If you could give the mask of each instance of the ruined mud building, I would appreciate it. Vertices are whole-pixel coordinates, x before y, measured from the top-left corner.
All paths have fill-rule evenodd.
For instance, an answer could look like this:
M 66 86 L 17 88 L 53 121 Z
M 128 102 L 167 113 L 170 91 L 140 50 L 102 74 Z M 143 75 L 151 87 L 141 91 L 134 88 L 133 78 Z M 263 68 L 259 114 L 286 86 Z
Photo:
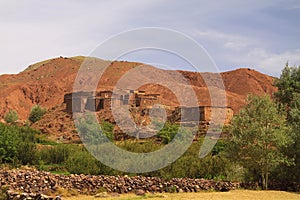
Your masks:
M 198 121 L 203 122 L 205 122 L 209 124 L 212 122 L 212 123 L 223 124 L 223 123 L 228 124 L 230 123 L 233 117 L 234 113 L 231 107 L 223 106 L 207 106 L 191 107 L 179 106 L 181 107 L 176 107 L 172 113 L 172 117 L 171 115 L 168 120 L 174 123 L 178 122 L 187 123 Z
M 139 108 L 143 109 L 146 108 L 150 108 L 154 105 L 159 102 L 159 98 L 160 94 L 146 94 L 145 91 L 133 90 L 121 90 L 114 93 L 108 90 L 109 91 L 99 91 L 94 93 L 92 92 L 79 92 L 66 94 L 64 97 L 64 103 L 66 103 L 66 109 L 68 113 L 77 112 L 82 112 L 86 110 L 97 112 L 104 109 L 111 109 L 111 107 L 117 108 L 123 106 L 127 106 Z
M 137 108 L 141 110 L 148 110 L 152 108 L 155 104 L 159 104 L 160 94 L 148 94 L 144 91 L 134 90 L 122 90 L 115 92 L 109 90 L 104 91 L 92 92 L 79 92 L 66 94 L 64 97 L 64 102 L 66 105 L 66 109 L 68 113 L 77 112 L 82 112 L 86 110 L 97 112 L 104 110 L 108 110 L 112 107 L 116 108 L 124 106 L 128 106 L 132 108 Z M 229 124 L 232 119 L 234 114 L 232 108 L 224 106 L 207 106 L 191 107 L 179 106 L 181 107 L 176 107 L 168 111 L 168 115 L 167 120 L 173 123 L 187 123 L 197 121 L 208 123 L 212 122 L 212 117 L 214 117 L 214 122 L 218 122 L 222 123 Z M 184 119 L 180 119 L 184 116 Z M 214 114 L 215 116 L 211 116 Z

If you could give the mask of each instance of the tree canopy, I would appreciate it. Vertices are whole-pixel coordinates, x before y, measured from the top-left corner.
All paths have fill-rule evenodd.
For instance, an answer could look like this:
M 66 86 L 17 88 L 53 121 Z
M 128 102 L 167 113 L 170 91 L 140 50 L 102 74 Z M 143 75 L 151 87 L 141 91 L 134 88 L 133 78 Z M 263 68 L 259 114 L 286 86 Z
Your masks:
M 295 165 L 288 167 L 288 169 L 283 170 L 282 176 L 285 180 L 290 179 L 287 181 L 298 181 L 299 183 L 300 177 L 300 118 L 300 66 L 296 67 L 291 67 L 287 64 L 283 70 L 281 75 L 279 79 L 274 83 L 278 88 L 278 92 L 275 93 L 276 101 L 285 108 L 287 113 L 286 118 L 288 123 L 291 128 L 290 136 L 293 138 L 294 142 L 289 145 L 286 151 L 290 158 L 295 159 Z
M 232 123 L 229 140 L 230 140 L 229 151 L 230 159 L 241 164 L 244 168 L 248 169 L 249 173 L 252 173 L 252 177 L 259 177 L 261 181 L 263 189 L 268 189 L 268 184 L 269 174 L 277 165 L 284 163 L 286 164 L 290 162 L 287 157 L 281 152 L 282 147 L 286 146 L 292 141 L 288 134 L 288 128 L 285 123 L 285 116 L 279 112 L 278 112 L 276 104 L 271 100 L 269 96 L 249 96 L 247 100 L 247 105 L 240 111 L 239 115 L 235 116 Z

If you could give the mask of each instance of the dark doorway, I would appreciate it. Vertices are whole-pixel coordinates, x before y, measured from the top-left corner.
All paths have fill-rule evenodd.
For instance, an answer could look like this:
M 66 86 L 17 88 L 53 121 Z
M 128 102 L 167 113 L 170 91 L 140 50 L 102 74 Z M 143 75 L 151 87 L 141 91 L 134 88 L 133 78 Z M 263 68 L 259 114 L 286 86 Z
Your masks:
M 99 104 L 97 110 L 105 109 L 104 108 L 104 99 L 100 99 Z

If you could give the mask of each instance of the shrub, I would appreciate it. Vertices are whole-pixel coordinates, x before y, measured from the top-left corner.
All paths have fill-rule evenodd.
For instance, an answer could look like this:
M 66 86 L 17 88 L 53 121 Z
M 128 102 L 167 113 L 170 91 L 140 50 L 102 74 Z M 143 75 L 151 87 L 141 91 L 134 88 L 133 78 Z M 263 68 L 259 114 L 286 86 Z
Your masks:
M 90 114 L 86 114 L 86 115 L 77 121 L 77 125 L 81 138 L 84 143 L 92 145 L 97 144 L 106 143 L 113 140 L 114 138 L 113 132 L 114 126 L 108 122 L 102 122 L 100 125 L 94 115 Z
M 157 135 L 160 139 L 161 138 L 163 143 L 166 144 L 167 144 L 172 141 L 178 132 L 179 128 L 179 126 L 175 124 L 166 123 L 164 127 L 159 132 Z
M 104 135 L 111 141 L 115 140 L 114 139 L 114 125 L 108 122 L 103 121 L 100 126 L 101 126 L 101 130 L 102 130 Z
M 39 105 L 35 105 L 31 110 L 29 117 L 29 122 L 30 120 L 33 124 L 34 123 L 40 120 L 46 112 L 46 109 L 43 108 Z
M 38 132 L 28 127 L 9 126 L 0 123 L 0 161 L 1 163 L 24 164 L 33 164 L 36 159 L 35 140 L 35 134 Z
M 26 165 L 32 165 L 36 164 L 37 160 L 37 154 L 36 147 L 35 143 L 34 143 L 30 141 L 22 141 L 24 142 L 20 142 L 17 149 L 17 160 L 21 163 L 19 164 Z
M 10 123 L 15 123 L 18 119 L 18 113 L 14 110 L 10 110 L 4 117 L 5 122 Z
M 12 163 L 15 158 L 17 154 L 17 145 L 18 141 L 16 137 L 16 131 L 3 124 L 0 124 L 0 133 L 1 131 L 0 138 L 0 162 L 3 163 Z
M 40 155 L 40 159 L 46 164 L 61 164 L 65 162 L 69 157 L 71 153 L 75 152 L 77 149 L 74 148 L 77 146 L 65 144 L 61 144 L 54 146 L 46 147 L 40 150 L 39 155 Z
M 87 174 L 98 175 L 100 171 L 99 167 L 97 165 L 97 160 L 88 152 L 84 149 L 78 151 L 76 151 L 70 155 L 68 159 L 66 160 L 65 165 L 69 172 L 73 174 Z

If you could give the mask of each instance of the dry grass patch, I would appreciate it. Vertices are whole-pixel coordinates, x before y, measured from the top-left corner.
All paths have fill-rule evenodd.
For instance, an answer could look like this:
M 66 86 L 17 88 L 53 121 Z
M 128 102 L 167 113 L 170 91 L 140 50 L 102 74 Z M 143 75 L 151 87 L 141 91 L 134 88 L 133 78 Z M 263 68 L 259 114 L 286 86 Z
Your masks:
M 224 192 L 225 193 L 219 192 L 210 192 L 190 193 L 186 193 L 174 194 L 166 193 L 153 195 L 149 194 L 145 196 L 137 196 L 133 194 L 128 194 L 122 195 L 119 197 L 104 198 L 110 200 L 138 200 L 143 199 L 160 200 L 164 199 L 169 200 L 212 200 L 253 200 L 253 199 L 258 200 L 283 200 L 281 199 L 290 200 L 300 200 L 300 194 L 281 191 L 261 191 L 239 190 L 234 190 L 236 191 Z M 95 197 L 87 196 L 80 196 L 76 197 L 65 198 L 63 199 L 70 200 L 95 200 Z

